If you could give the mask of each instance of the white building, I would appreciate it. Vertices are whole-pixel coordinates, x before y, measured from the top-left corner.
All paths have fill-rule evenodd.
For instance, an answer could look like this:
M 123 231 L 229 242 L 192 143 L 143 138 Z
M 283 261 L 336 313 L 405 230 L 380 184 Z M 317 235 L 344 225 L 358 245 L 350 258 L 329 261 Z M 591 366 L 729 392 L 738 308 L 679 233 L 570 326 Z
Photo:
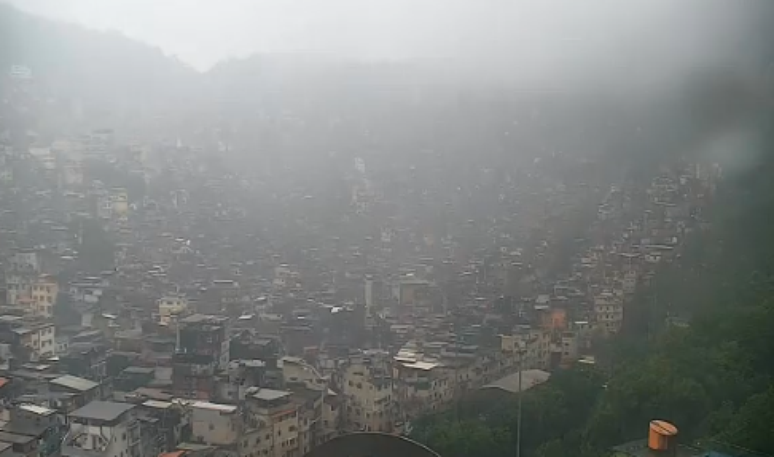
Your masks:
M 303 383 L 307 389 L 314 390 L 327 390 L 329 381 L 328 377 L 324 376 L 314 367 L 310 365 L 304 360 L 298 357 L 285 356 L 280 361 L 281 366 L 285 382 L 296 383 Z
M 42 360 L 54 356 L 56 351 L 55 328 L 54 323 L 41 323 L 32 325 L 18 327 L 11 330 L 19 336 L 21 344 L 29 350 L 29 354 L 30 360 L 35 361 Z
M 191 404 L 191 414 L 192 436 L 196 442 L 212 445 L 223 446 L 230 446 L 235 445 L 242 431 L 241 423 L 241 416 L 238 411 L 238 407 L 233 405 L 219 404 L 202 401 L 198 401 Z
M 53 323 L 40 319 L 28 317 L 24 318 L 18 316 L 4 315 L 0 317 L 0 325 L 9 332 L 15 335 L 15 340 L 14 344 L 28 352 L 29 360 L 36 361 L 47 358 L 55 355 L 56 345 L 55 327 Z

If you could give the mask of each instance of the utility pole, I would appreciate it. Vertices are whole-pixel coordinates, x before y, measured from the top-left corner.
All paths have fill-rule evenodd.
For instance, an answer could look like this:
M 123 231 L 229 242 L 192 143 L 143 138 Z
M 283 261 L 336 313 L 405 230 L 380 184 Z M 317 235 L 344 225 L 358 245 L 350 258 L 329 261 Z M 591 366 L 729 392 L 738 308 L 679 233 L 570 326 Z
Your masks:
M 522 383 L 523 361 L 523 355 L 526 350 L 523 343 L 520 340 L 518 347 L 518 385 L 517 408 L 517 425 L 516 448 L 516 457 L 520 457 L 521 447 L 521 436 L 522 414 Z

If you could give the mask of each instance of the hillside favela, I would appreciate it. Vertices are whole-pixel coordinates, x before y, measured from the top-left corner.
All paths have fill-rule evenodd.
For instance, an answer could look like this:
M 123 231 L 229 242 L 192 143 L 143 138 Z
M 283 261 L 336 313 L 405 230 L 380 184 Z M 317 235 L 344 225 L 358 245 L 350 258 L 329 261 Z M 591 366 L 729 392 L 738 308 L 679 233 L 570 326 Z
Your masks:
M 444 0 L 185 0 L 0 0 L 0 457 L 774 457 L 774 2 L 764 0 Z

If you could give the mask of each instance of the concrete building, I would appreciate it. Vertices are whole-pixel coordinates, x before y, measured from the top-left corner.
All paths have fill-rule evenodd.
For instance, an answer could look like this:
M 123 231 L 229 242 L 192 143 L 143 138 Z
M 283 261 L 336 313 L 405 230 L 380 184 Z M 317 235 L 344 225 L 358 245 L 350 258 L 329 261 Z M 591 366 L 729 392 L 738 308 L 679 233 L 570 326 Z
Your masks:
M 38 457 L 38 444 L 36 438 L 28 435 L 8 432 L 4 431 L 0 431 L 0 455 L 4 454 L 9 456 L 15 457 L 19 456 L 24 457 Z
M 594 313 L 597 330 L 605 334 L 612 334 L 616 333 L 620 330 L 624 316 L 624 301 L 622 295 L 608 291 L 604 291 L 594 297 Z
M 35 448 L 37 452 L 34 456 L 46 457 L 57 454 L 64 432 L 64 427 L 60 416 L 56 410 L 43 406 L 31 404 L 20 404 L 10 409 L 10 421 L 0 427 L 3 432 L 31 437 L 36 441 L 35 446 L 28 446 L 28 448 Z
M 86 379 L 70 375 L 64 375 L 49 381 L 49 390 L 53 395 L 54 399 L 53 403 L 58 409 L 67 413 L 71 412 L 103 397 L 102 387 L 99 383 Z
M 105 401 L 94 401 L 68 414 L 68 423 L 69 427 L 62 444 L 61 453 L 62 457 L 82 457 L 86 455 L 97 457 L 142 457 L 153 454 L 144 453 L 143 444 L 141 437 L 140 424 L 135 415 L 135 406 L 131 404 Z
M 393 404 L 395 397 L 393 385 L 391 361 L 387 354 L 376 351 L 361 355 L 351 356 L 346 365 L 342 368 L 340 384 L 346 405 L 346 409 L 343 413 L 344 419 L 344 428 L 349 431 L 372 431 L 391 432 L 394 421 L 393 415 L 394 411 Z
M 235 447 L 237 442 L 244 431 L 242 418 L 237 406 L 199 401 L 191 403 L 191 423 L 192 437 L 195 442 L 224 447 Z
M 404 419 L 415 417 L 423 413 L 441 410 L 442 405 L 452 400 L 455 392 L 456 385 L 455 370 L 445 370 L 441 363 L 417 360 L 404 360 L 395 362 L 394 369 L 394 380 L 396 401 L 400 403 L 401 410 L 405 415 Z
M 187 311 L 188 307 L 188 301 L 184 296 L 172 295 L 167 295 L 157 300 L 158 312 L 159 317 L 158 321 L 162 325 L 168 326 L 174 318 L 181 315 Z
M 32 309 L 31 313 L 36 316 L 47 318 L 52 318 L 57 297 L 59 290 L 59 286 L 55 278 L 49 275 L 41 275 L 31 286 Z
M 126 219 L 129 213 L 128 194 L 126 189 L 122 188 L 115 188 L 111 190 L 109 198 L 111 209 L 110 214 L 117 219 Z
M 33 274 L 27 274 L 14 271 L 6 272 L 6 305 L 18 306 L 24 309 L 24 314 L 49 318 L 53 317 L 53 310 L 59 289 L 56 279 L 49 275 L 43 275 L 37 276 Z
M 266 455 L 276 457 L 297 457 L 301 455 L 299 448 L 299 405 L 292 401 L 292 392 L 279 390 L 260 388 L 256 388 L 248 395 L 247 404 L 251 414 L 258 421 L 260 430 L 258 438 L 257 449 L 260 455 Z
M 314 390 L 327 390 L 329 382 L 329 378 L 323 375 L 315 368 L 299 357 L 294 357 L 286 356 L 281 359 L 280 363 L 282 370 L 284 380 L 288 383 L 302 383 L 307 389 Z
M 343 401 L 338 394 L 329 390 L 324 398 L 322 408 L 322 425 L 318 439 L 318 443 L 326 442 L 334 438 L 340 434 L 342 429 L 342 419 Z
M 31 299 L 32 293 L 32 286 L 39 280 L 42 269 L 42 264 L 41 259 L 37 251 L 29 249 L 15 251 L 8 259 L 5 265 L 6 299 L 6 305 L 18 305 L 20 299 Z
M 227 318 L 196 314 L 180 320 L 178 328 L 177 347 L 173 359 L 172 377 L 174 395 L 181 397 L 208 400 L 214 397 L 216 385 L 215 374 L 219 371 L 227 369 L 229 359 L 229 340 L 227 336 L 226 326 Z
M 511 335 L 501 335 L 501 350 L 509 356 L 516 364 L 520 364 L 524 369 L 548 369 L 551 359 L 551 332 L 543 328 L 535 328 L 528 326 L 520 326 L 515 329 Z
M 267 363 L 261 360 L 231 360 L 226 370 L 216 375 L 216 398 L 220 401 L 235 403 L 245 400 L 249 390 L 252 388 L 266 385 Z
M 26 361 L 36 361 L 52 357 L 55 353 L 56 346 L 55 341 L 55 327 L 53 323 L 43 319 L 31 317 L 27 318 L 16 316 L 5 315 L 0 317 L 0 344 L 8 348 L 2 351 L 9 356 Z

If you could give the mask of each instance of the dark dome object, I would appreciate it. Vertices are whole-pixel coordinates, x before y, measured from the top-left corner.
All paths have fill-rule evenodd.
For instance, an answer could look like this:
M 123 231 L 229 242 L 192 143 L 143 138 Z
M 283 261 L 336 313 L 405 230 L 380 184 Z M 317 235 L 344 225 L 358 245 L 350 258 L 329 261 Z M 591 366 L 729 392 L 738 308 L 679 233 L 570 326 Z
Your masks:
M 437 453 L 421 444 L 400 436 L 383 433 L 365 432 L 345 435 L 335 438 L 311 450 L 303 457 L 440 457 Z

